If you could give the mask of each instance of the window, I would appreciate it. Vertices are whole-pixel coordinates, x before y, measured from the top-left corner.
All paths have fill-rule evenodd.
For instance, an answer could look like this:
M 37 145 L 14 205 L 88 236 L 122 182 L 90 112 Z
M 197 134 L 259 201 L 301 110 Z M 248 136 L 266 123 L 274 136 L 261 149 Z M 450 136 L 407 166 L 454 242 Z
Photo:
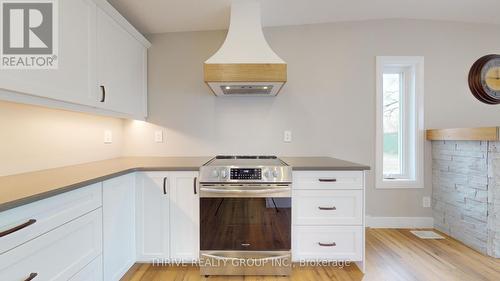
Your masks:
M 423 188 L 423 62 L 423 57 L 377 57 L 377 111 L 376 154 L 376 188 Z

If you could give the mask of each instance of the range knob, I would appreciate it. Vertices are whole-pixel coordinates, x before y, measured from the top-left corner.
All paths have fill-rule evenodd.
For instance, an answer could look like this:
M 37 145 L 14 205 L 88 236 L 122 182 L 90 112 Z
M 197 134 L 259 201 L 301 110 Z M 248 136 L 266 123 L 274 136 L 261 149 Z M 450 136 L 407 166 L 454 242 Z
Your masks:
M 226 179 L 227 177 L 227 171 L 224 169 L 220 171 L 221 178 Z
M 218 178 L 219 176 L 219 171 L 217 169 L 213 169 L 215 170 L 212 170 L 211 176 L 214 178 Z
M 273 170 L 272 173 L 273 177 L 276 178 L 279 176 L 279 171 L 277 170 Z
M 272 174 L 270 170 L 268 169 L 267 168 L 264 172 L 264 177 L 266 178 L 270 178 Z

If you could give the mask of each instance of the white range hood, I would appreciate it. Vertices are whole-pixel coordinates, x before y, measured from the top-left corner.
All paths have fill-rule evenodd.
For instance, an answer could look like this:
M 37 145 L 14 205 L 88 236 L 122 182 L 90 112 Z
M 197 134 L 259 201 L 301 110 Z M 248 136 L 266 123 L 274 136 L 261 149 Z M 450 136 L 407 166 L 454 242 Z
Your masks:
M 204 79 L 207 84 L 217 96 L 275 96 L 287 80 L 287 65 L 269 46 L 262 32 L 260 10 L 260 4 L 255 1 L 238 1 L 232 2 L 231 9 L 231 14 L 229 30 L 226 38 L 220 49 L 204 63 Z

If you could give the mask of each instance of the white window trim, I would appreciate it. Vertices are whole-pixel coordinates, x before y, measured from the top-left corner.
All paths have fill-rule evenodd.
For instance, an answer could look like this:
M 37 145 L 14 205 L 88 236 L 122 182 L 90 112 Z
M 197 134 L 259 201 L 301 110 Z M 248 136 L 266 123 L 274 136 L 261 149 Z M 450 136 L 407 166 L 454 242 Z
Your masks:
M 424 57 L 418 56 L 376 56 L 376 148 L 375 171 L 375 184 L 376 188 L 381 189 L 416 188 L 424 188 L 424 182 L 424 112 L 423 108 L 424 102 Z M 414 122 L 411 123 L 414 127 L 415 136 L 406 142 L 408 143 L 415 141 L 415 149 L 413 157 L 415 166 L 414 173 L 410 179 L 392 179 L 390 180 L 384 179 L 383 170 L 383 119 L 382 115 L 383 111 L 383 75 L 385 67 L 411 67 L 415 75 L 411 82 L 415 92 L 411 94 L 412 101 L 404 102 L 406 106 L 414 107 Z

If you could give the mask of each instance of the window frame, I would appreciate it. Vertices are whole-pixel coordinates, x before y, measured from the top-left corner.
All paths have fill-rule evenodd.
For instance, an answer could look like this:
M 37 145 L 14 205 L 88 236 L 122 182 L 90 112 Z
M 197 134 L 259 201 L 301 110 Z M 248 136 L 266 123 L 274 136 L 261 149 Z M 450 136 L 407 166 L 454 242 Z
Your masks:
M 421 56 L 376 56 L 376 132 L 375 187 L 381 189 L 408 188 L 423 188 L 423 176 L 424 170 L 423 166 L 424 152 L 424 114 L 423 109 L 424 87 L 424 58 Z M 395 175 L 388 179 L 383 171 L 383 139 L 384 135 L 383 128 L 383 77 L 384 73 L 402 73 L 404 86 L 400 98 L 401 107 L 400 111 L 400 121 L 403 125 L 400 128 L 402 141 L 400 157 L 404 158 L 401 160 L 402 169 L 402 174 Z

